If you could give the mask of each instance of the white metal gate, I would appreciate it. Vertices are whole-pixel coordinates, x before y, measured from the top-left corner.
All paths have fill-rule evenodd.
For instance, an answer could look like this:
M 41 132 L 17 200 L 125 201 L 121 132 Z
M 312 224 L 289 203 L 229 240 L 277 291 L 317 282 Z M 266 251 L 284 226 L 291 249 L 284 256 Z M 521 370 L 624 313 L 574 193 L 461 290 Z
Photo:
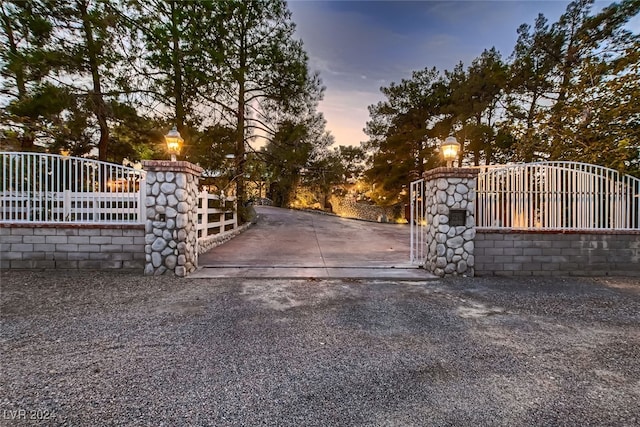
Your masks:
M 600 166 L 574 162 L 557 161 L 523 164 L 480 166 L 477 184 L 475 218 L 478 229 L 495 229 L 554 230 L 640 230 L 640 179 Z M 429 244 L 426 223 L 427 202 L 425 196 L 425 181 L 421 179 L 410 184 L 410 228 L 410 260 L 412 264 L 424 265 Z
M 523 164 L 492 166 L 482 166 L 478 176 L 476 212 L 476 223 L 479 228 L 503 228 L 535 230 L 640 230 L 640 180 L 634 177 L 620 174 L 614 170 L 595 165 L 573 162 L 558 161 Z
M 117 223 L 142 224 L 145 211 L 145 171 L 90 159 L 42 153 L 20 152 L 0 152 L 0 222 L 13 223 L 27 222 L 32 223 Z
M 426 212 L 425 183 L 424 178 L 411 183 L 410 188 L 410 253 L 410 260 L 412 264 L 419 265 L 424 265 L 426 258 L 427 251 L 426 232 Z

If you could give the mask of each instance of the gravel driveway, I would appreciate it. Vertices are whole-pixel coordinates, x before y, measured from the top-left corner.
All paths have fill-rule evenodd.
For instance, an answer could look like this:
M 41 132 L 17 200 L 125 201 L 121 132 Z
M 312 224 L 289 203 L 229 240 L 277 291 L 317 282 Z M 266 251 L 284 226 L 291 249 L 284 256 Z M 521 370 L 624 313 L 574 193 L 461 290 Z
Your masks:
M 600 425 L 632 426 L 640 424 L 640 285 L 636 279 L 550 279 L 538 280 L 462 279 L 425 282 L 282 280 L 201 280 L 90 272 L 11 272 L 2 273 L 0 420 L 1 425 L 140 426 L 384 426 L 451 425 L 459 426 Z

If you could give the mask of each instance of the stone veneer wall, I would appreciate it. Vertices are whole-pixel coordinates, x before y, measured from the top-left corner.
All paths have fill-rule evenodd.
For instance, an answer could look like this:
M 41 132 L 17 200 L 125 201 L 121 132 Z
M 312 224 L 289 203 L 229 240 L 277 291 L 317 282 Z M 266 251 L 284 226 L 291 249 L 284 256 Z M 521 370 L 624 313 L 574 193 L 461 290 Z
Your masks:
M 145 275 L 160 275 L 169 271 L 182 278 L 197 268 L 197 239 L 198 181 L 203 169 L 185 161 L 144 161 L 143 166 L 146 171 L 146 188 L 145 257 L 146 263 L 144 271 Z
M 427 254 L 425 268 L 432 273 L 440 277 L 455 275 L 473 276 L 475 263 L 474 252 L 475 224 L 475 194 L 478 170 L 469 168 L 437 168 L 424 173 L 427 232 Z M 451 209 L 461 209 L 466 211 L 465 226 L 449 226 L 449 217 Z
M 640 232 L 617 232 L 613 231 L 591 232 L 568 231 L 562 232 L 506 230 L 478 230 L 476 236 L 476 275 L 515 276 L 600 276 L 613 275 L 640 276 Z
M 343 217 L 358 219 L 377 222 L 395 222 L 396 219 L 403 219 L 403 213 L 402 209 L 391 207 L 383 207 L 364 203 L 360 203 L 350 198 L 340 198 L 332 195 L 329 201 L 332 206 L 332 211 L 336 214 Z
M 145 261 L 144 252 L 145 240 L 144 227 L 140 225 L 85 225 L 57 224 L 0 224 L 0 269 L 124 269 L 142 271 Z

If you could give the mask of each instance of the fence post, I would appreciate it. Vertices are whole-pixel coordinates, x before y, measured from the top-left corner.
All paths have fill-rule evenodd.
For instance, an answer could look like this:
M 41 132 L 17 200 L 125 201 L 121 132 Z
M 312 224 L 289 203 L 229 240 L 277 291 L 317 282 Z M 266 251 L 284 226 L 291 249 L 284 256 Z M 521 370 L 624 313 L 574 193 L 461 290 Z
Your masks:
M 208 224 L 209 198 L 208 191 L 204 190 L 204 191 L 200 193 L 198 197 L 199 198 L 198 205 L 200 200 L 202 203 L 202 208 L 199 207 L 199 214 L 202 218 L 200 222 L 199 227 L 202 233 L 198 233 L 198 238 L 203 238 L 208 236 Z
M 63 191 L 63 214 L 62 221 L 70 221 L 72 205 L 71 204 L 71 192 L 68 188 Z
M 144 223 L 146 218 L 146 208 L 145 204 L 146 194 L 147 189 L 146 186 L 146 178 L 142 178 L 139 182 L 138 201 L 137 200 L 138 205 L 138 209 L 137 218 L 139 223 Z
M 146 180 L 145 217 L 145 275 L 161 275 L 168 271 L 172 272 L 177 276 L 184 277 L 197 268 L 197 259 L 198 181 L 203 169 L 186 161 L 143 161 L 143 167 L 147 172 Z
M 475 263 L 474 252 L 474 241 L 476 233 L 475 216 L 475 200 L 478 170 L 473 168 L 437 168 L 424 173 L 425 185 L 426 224 L 426 257 L 425 268 L 430 272 L 440 277 L 458 275 L 473 276 Z

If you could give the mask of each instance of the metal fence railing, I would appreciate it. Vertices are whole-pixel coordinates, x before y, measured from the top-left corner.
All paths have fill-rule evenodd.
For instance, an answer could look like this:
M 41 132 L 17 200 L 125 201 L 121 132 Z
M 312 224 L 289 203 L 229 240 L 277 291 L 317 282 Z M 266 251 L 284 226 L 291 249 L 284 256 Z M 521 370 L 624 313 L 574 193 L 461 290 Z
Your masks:
M 410 183 L 410 216 L 409 220 L 410 226 L 410 260 L 412 264 L 423 264 L 426 258 L 427 243 L 426 212 L 427 207 L 425 191 L 425 183 L 424 178 Z
M 620 174 L 614 170 L 590 164 L 557 161 L 553 162 L 492 166 L 481 166 L 478 181 L 476 205 L 476 225 L 480 228 L 502 228 L 544 230 L 640 230 L 640 180 L 634 177 Z
M 144 218 L 145 174 L 143 170 L 123 166 L 89 159 L 51 154 L 19 152 L 0 152 L 0 222 L 9 223 L 142 223 Z

